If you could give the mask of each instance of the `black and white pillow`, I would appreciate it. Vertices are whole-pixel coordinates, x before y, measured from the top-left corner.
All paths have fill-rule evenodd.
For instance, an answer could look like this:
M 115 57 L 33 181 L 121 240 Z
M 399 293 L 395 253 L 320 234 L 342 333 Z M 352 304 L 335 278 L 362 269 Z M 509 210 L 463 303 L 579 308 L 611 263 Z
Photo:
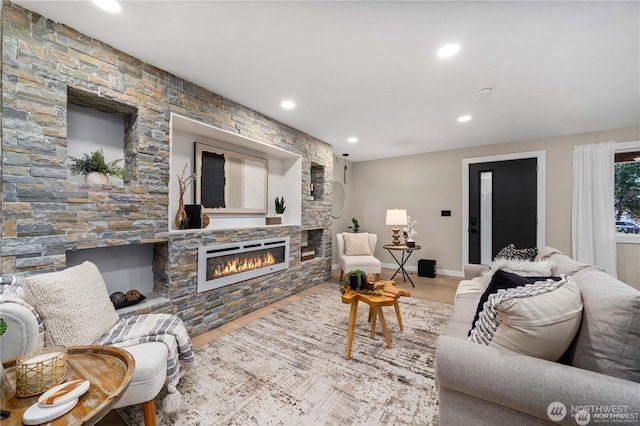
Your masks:
M 501 289 L 489 296 L 479 317 L 476 326 L 471 332 L 468 340 L 476 343 L 553 361 L 557 360 L 564 354 L 574 338 L 580 325 L 583 307 L 580 293 L 576 284 L 571 277 L 564 277 L 559 281 L 550 279 L 508 289 Z
M 487 288 L 482 295 L 477 306 L 476 313 L 472 322 L 472 327 L 469 332 L 470 336 L 475 327 L 480 314 L 484 308 L 489 296 L 501 290 L 511 289 L 540 281 L 545 281 L 549 279 L 556 281 L 560 281 L 562 277 L 536 276 L 524 276 L 502 270 L 497 270 L 493 275 Z
M 531 248 L 517 249 L 514 244 L 510 244 L 502 249 L 496 254 L 495 258 L 517 259 L 533 261 L 538 253 L 538 247 Z

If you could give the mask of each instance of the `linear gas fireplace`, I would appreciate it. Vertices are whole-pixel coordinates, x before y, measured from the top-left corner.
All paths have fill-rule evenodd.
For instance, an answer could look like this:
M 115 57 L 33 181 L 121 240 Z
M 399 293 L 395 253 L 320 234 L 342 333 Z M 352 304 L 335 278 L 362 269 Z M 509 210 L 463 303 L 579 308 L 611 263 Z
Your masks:
M 289 267 L 289 237 L 274 238 L 200 247 L 198 255 L 198 275 L 197 292 L 203 292 L 285 269 Z

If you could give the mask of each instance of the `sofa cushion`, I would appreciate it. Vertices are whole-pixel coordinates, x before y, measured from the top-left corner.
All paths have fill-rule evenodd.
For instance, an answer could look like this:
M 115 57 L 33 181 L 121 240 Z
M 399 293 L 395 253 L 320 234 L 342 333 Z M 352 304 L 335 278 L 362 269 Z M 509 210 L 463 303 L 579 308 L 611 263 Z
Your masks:
M 343 233 L 343 237 L 345 242 L 345 255 L 350 256 L 372 256 L 372 254 L 369 243 L 369 237 L 368 233 Z
M 529 260 L 500 258 L 495 260 L 490 264 L 490 268 L 482 273 L 483 276 L 490 278 L 497 270 L 501 270 L 523 276 L 528 276 L 532 277 L 539 276 L 552 276 L 552 270 L 555 264 L 549 260 L 533 262 Z
M 469 337 L 470 341 L 553 361 L 558 360 L 565 352 L 571 343 L 580 325 L 582 309 L 581 295 L 576 284 L 571 277 L 563 277 L 560 281 L 548 280 L 504 290 L 500 290 L 489 297 L 475 327 Z
M 26 302 L 33 306 L 42 318 L 45 328 L 45 345 L 55 344 L 68 346 L 92 344 L 108 330 L 119 321 L 119 317 L 110 299 L 101 273 L 93 263 L 85 262 L 79 265 L 57 272 L 31 276 L 24 279 L 23 287 Z
M 514 244 L 510 244 L 502 249 L 496 254 L 495 258 L 517 259 L 533 261 L 536 256 L 538 252 L 538 248 L 536 247 L 531 248 L 517 249 Z
M 595 267 L 590 267 L 581 270 L 574 275 L 575 280 L 582 295 L 584 310 L 582 324 L 575 340 L 563 360 L 573 366 L 640 383 L 640 291 L 616 279 Z
M 494 273 L 489 284 L 483 293 L 478 302 L 476 309 L 476 313 L 472 322 L 472 328 L 474 327 L 482 310 L 490 295 L 498 292 L 498 290 L 504 290 L 534 283 L 538 281 L 545 281 L 548 279 L 559 281 L 561 277 L 555 277 L 541 276 L 539 277 L 523 276 L 505 271 L 500 269 Z

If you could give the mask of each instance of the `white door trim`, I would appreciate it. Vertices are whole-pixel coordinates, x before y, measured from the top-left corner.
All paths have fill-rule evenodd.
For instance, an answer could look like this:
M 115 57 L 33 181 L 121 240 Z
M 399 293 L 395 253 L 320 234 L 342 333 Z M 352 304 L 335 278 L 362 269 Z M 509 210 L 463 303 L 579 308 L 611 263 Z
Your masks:
M 545 245 L 546 227 L 546 150 L 541 151 L 534 151 L 469 158 L 463 158 L 462 163 L 462 183 L 463 187 L 462 196 L 462 204 L 463 208 L 462 219 L 462 269 L 464 269 L 464 265 L 468 264 L 468 252 L 469 248 L 468 241 L 469 201 L 469 165 L 488 162 L 503 161 L 531 158 L 537 158 L 538 171 L 537 176 L 537 216 L 538 220 L 536 232 L 536 240 L 539 247 Z

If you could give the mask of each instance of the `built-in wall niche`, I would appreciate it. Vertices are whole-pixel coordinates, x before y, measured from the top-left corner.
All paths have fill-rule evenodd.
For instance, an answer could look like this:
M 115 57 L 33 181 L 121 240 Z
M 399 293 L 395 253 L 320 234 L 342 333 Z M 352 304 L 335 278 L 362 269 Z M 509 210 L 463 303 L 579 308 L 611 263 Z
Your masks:
M 133 167 L 133 150 L 131 143 L 132 128 L 137 116 L 137 109 L 131 106 L 118 103 L 75 88 L 68 87 L 67 120 L 67 156 L 79 158 L 96 150 L 102 149 L 107 163 L 116 160 L 123 160 L 117 164 L 124 167 L 127 175 L 125 181 L 136 179 L 136 172 Z M 80 175 L 74 176 L 67 170 L 68 179 L 79 184 L 84 183 L 84 176 Z M 110 185 L 123 185 L 123 180 L 117 177 L 110 176 Z
M 275 197 L 285 197 L 286 210 L 282 218 L 282 226 L 297 226 L 301 225 L 302 203 L 302 161 L 301 156 L 269 144 L 241 136 L 195 120 L 171 113 L 171 142 L 169 197 L 168 217 L 171 231 L 177 231 L 174 222 L 179 203 L 179 189 L 178 178 L 185 169 L 185 176 L 195 172 L 194 152 L 196 143 L 240 154 L 244 156 L 267 160 L 267 213 L 258 213 L 216 212 L 214 208 L 206 212 L 210 222 L 206 229 L 213 230 L 267 227 L 265 218 L 275 216 Z M 184 201 L 186 205 L 195 204 L 194 184 L 185 192 Z
M 313 201 L 321 201 L 324 195 L 325 177 L 324 179 L 325 168 L 323 165 L 313 162 L 312 161 L 310 169 L 310 194 Z
M 154 259 L 154 244 L 167 244 L 165 243 L 150 243 L 146 244 L 134 244 L 119 246 L 111 246 L 66 251 L 66 267 L 77 266 L 85 261 L 91 262 L 98 267 L 105 282 L 108 294 L 119 292 L 125 293 L 130 290 L 136 289 L 148 299 L 141 303 L 152 304 L 159 302 L 161 298 L 159 293 L 154 291 L 154 273 L 153 269 Z
M 306 261 L 311 260 L 317 257 L 322 257 L 324 256 L 322 248 L 322 240 L 324 229 L 311 229 L 307 230 L 303 230 L 301 233 L 301 261 Z

